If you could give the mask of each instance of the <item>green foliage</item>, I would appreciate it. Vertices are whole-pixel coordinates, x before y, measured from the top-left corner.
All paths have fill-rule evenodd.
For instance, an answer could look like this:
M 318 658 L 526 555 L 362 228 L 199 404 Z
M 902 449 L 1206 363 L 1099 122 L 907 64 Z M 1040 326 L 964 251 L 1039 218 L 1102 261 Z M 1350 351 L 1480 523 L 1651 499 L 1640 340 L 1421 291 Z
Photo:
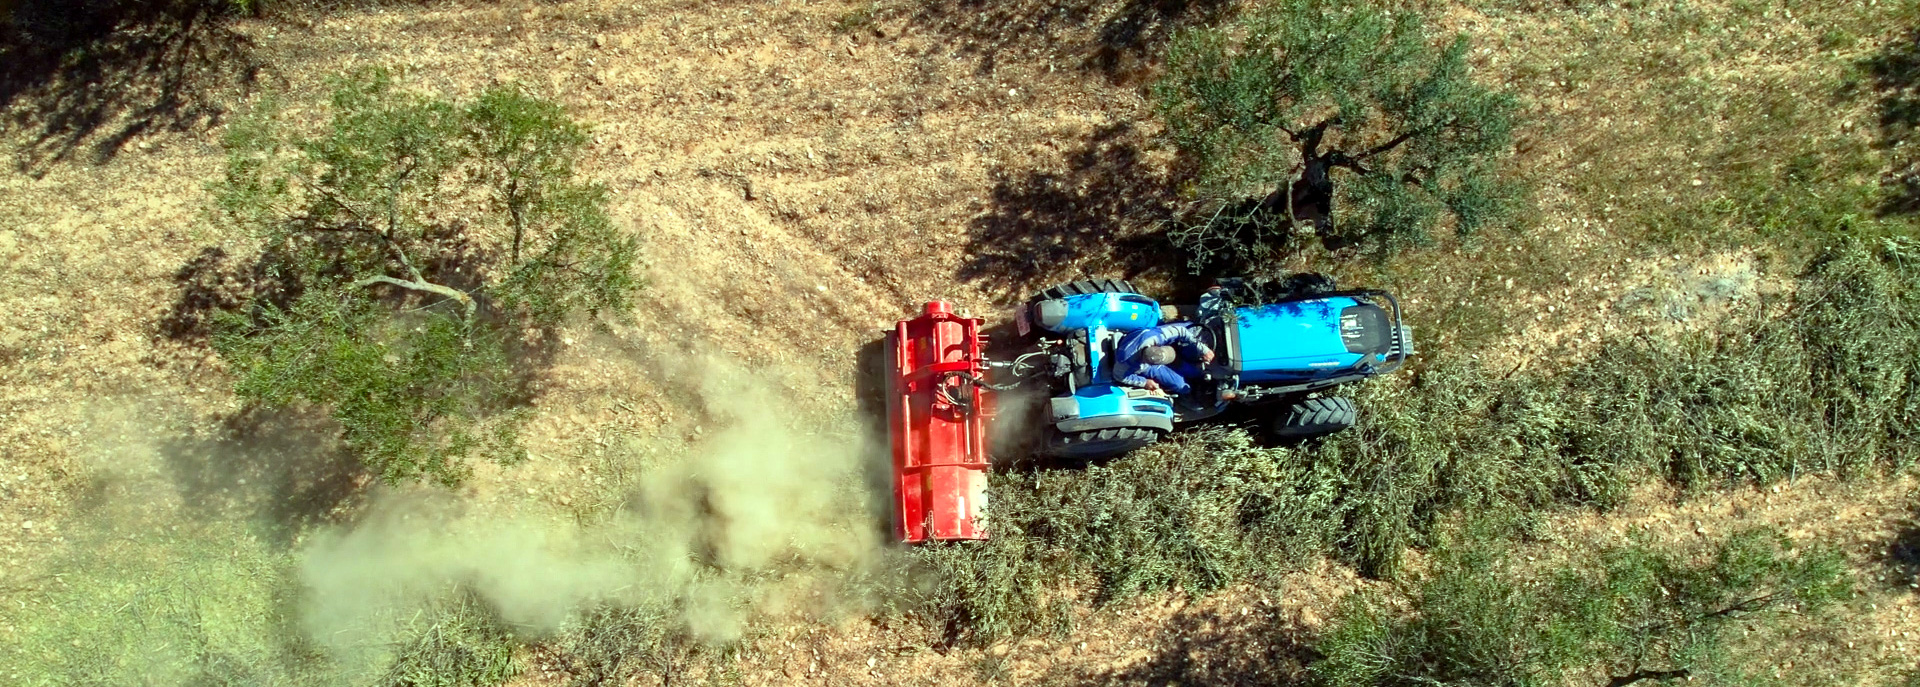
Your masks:
M 1910 244 L 1890 241 L 1875 249 L 1859 245 L 1838 249 L 1809 267 L 1784 315 L 1772 319 L 1759 312 L 1730 315 L 1719 329 L 1672 337 L 1630 336 L 1609 341 L 1591 358 L 1553 375 L 1504 375 L 1466 361 L 1442 361 L 1416 373 L 1409 388 L 1374 385 L 1362 391 L 1362 425 L 1328 442 L 1360 489 L 1350 493 L 1348 553 L 1366 569 L 1386 575 L 1397 569 L 1400 549 L 1417 544 L 1438 513 L 1529 508 L 1562 501 L 1604 507 L 1618 503 L 1632 483 L 1651 475 L 1688 488 L 1776 481 L 1814 473 L 1848 475 L 1912 465 L 1917 457 L 1912 428 L 1920 419 L 1920 268 Z
M 1200 594 L 1263 574 L 1285 572 L 1290 564 L 1329 546 L 1338 536 L 1331 506 L 1341 485 L 1337 473 L 1297 452 L 1256 447 L 1244 432 L 1219 429 L 1200 431 L 1082 472 L 1008 473 L 994 476 L 991 522 L 995 538 L 977 547 L 928 547 L 915 552 L 941 582 L 926 601 L 950 624 L 984 640 L 1033 628 L 1063 629 L 1070 600 L 1057 585 L 1062 579 L 1083 580 L 1100 601 L 1172 588 Z
M 0 681 L 27 687 L 69 685 L 185 684 L 223 686 L 299 684 L 318 656 L 287 630 L 293 619 L 289 606 L 293 590 L 285 574 L 293 561 L 241 528 L 209 525 L 159 534 L 133 528 L 108 532 L 81 531 L 30 593 L 10 594 L 6 609 L 1 610 Z
M 1391 12 L 1368 3 L 1343 0 L 1290 0 L 1253 10 L 1231 26 L 1190 30 L 1178 36 L 1169 47 L 1166 76 L 1155 86 L 1158 107 L 1174 143 L 1195 166 L 1194 192 L 1204 219 L 1176 230 L 1175 240 L 1195 256 L 1196 266 L 1215 264 L 1254 265 L 1283 255 L 1292 246 L 1296 219 L 1322 219 L 1327 209 L 1296 207 L 1295 195 L 1321 205 L 1334 201 L 1330 223 L 1319 222 L 1328 238 L 1385 252 L 1426 241 L 1446 217 L 1463 234 L 1498 220 L 1516 194 L 1496 169 L 1509 148 L 1516 100 L 1470 80 L 1465 37 L 1435 46 L 1416 11 Z
M 1790 639 L 1787 616 L 1821 617 L 1819 612 L 1849 595 L 1851 587 L 1839 554 L 1829 551 L 1799 551 L 1777 532 L 1753 531 L 1737 534 L 1703 552 L 1677 551 L 1640 542 L 1538 569 L 1519 564 L 1500 541 L 1479 530 L 1435 548 L 1430 570 L 1414 583 L 1404 611 L 1376 593 L 1359 593 L 1347 599 L 1317 648 L 1327 657 L 1312 668 L 1319 681 L 1329 686 L 1460 684 L 1489 685 L 1556 685 L 1605 681 L 1616 686 L 1640 681 L 1681 679 L 1708 684 L 1751 684 L 1758 676 L 1741 670 L 1736 654 L 1767 651 L 1770 643 Z
M 462 458 L 483 447 L 494 456 L 512 457 L 517 448 L 513 435 L 515 413 L 493 411 L 512 402 L 508 359 L 494 332 L 470 330 L 455 318 L 409 314 L 398 316 L 378 303 L 332 291 L 312 291 L 286 309 L 268 308 L 252 319 L 236 313 L 220 320 L 226 334 L 215 343 L 238 375 L 237 394 L 270 407 L 304 402 L 329 406 L 342 428 L 345 444 L 391 483 L 427 474 L 452 484 L 466 473 Z
M 311 404 L 329 407 L 342 426 L 347 444 L 390 483 L 427 476 L 452 485 L 464 476 L 464 459 L 478 449 L 502 461 L 518 457 L 513 406 L 524 396 L 515 367 L 538 345 L 526 333 L 550 329 L 572 316 L 624 312 L 634 289 L 637 242 L 612 226 L 603 187 L 577 179 L 574 164 L 588 134 L 556 105 L 510 87 L 492 87 L 470 103 L 457 104 L 399 90 L 385 72 L 372 71 L 341 80 L 331 98 L 331 119 L 311 136 L 288 129 L 271 106 L 229 128 L 227 176 L 215 189 L 222 215 L 260 240 L 263 246 L 254 289 L 240 308 L 217 319 L 216 348 L 239 375 L 238 394 L 267 405 Z
M 1853 473 L 1884 463 L 1903 465 L 1913 462 L 1912 424 L 1920 407 L 1915 391 L 1920 375 L 1920 267 L 1911 244 L 1889 241 L 1879 252 L 1857 246 L 1833 252 L 1812 266 L 1785 318 L 1751 324 L 1740 334 L 1698 334 L 1669 343 L 1650 341 L 1611 347 L 1593 364 L 1576 371 L 1568 386 L 1595 399 L 1591 451 L 1625 457 L 1633 463 L 1662 466 L 1675 481 L 1690 485 L 1732 479 L 1768 482 L 1811 471 Z M 1636 378 L 1622 371 L 1637 368 L 1652 372 Z
M 668 608 L 657 605 L 609 604 L 585 612 L 566 629 L 557 645 L 575 685 L 587 686 L 613 684 L 627 684 L 643 674 L 657 676 L 663 684 L 672 684 L 676 675 L 685 670 L 697 645 L 683 632 L 684 623 Z
M 520 668 L 513 659 L 515 644 L 512 637 L 476 598 L 463 593 L 432 607 L 417 620 L 384 673 L 375 683 L 387 687 L 486 687 L 505 683 L 519 674 Z

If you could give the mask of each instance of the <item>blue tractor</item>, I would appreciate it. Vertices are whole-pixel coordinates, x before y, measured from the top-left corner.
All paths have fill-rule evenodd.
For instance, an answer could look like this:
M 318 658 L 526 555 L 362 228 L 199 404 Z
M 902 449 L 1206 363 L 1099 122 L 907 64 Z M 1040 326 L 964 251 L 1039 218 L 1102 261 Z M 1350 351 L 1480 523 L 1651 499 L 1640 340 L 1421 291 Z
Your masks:
M 1357 414 L 1351 399 L 1331 394 L 1339 386 L 1396 370 L 1413 354 L 1411 335 L 1395 298 L 1380 290 L 1336 290 L 1331 279 L 1314 273 L 1268 282 L 1224 280 L 1191 306 L 1164 306 L 1123 280 L 1101 279 L 1071 282 L 1044 289 L 1016 309 L 1015 326 L 1020 336 L 1038 348 L 1016 360 L 1014 375 L 1031 379 L 1046 378 L 1050 393 L 1042 408 L 1048 428 L 1045 452 L 1069 459 L 1096 459 L 1118 455 L 1152 444 L 1179 424 L 1211 418 L 1239 404 L 1274 407 L 1273 430 L 1283 437 L 1309 437 L 1330 434 L 1352 426 Z M 1189 380 L 1191 392 L 1178 396 L 1122 384 L 1117 351 L 1127 333 L 1175 321 L 1191 322 L 1214 358 Z

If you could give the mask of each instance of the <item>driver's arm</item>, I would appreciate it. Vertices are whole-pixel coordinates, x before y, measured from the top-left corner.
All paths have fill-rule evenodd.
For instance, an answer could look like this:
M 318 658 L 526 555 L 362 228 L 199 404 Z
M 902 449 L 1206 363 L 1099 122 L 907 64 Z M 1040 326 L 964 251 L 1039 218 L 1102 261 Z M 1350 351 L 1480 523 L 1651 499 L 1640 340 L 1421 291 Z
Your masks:
M 1200 360 L 1204 362 L 1211 362 L 1213 355 L 1212 350 L 1199 340 L 1201 330 L 1198 326 L 1187 324 L 1181 324 L 1164 336 L 1162 340 L 1162 344 L 1175 346 L 1184 356 Z

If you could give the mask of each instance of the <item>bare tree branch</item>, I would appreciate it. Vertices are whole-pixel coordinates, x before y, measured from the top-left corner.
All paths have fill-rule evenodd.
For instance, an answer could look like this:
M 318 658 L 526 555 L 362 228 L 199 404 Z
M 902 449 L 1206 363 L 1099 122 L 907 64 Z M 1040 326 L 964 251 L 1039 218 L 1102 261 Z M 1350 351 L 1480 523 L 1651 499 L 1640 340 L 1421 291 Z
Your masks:
M 465 307 L 465 317 L 469 322 L 473 319 L 477 305 L 470 295 L 453 288 L 420 280 L 407 281 L 384 275 L 378 275 L 365 278 L 354 283 L 355 288 L 363 288 L 378 283 L 382 283 L 412 290 L 436 294 L 461 302 Z
M 419 166 L 418 158 L 409 158 L 409 164 L 397 174 L 390 185 L 388 201 L 388 226 L 382 237 L 412 277 L 416 283 L 427 283 L 420 271 L 416 268 L 394 237 L 398 227 L 398 205 L 400 190 L 405 181 Z

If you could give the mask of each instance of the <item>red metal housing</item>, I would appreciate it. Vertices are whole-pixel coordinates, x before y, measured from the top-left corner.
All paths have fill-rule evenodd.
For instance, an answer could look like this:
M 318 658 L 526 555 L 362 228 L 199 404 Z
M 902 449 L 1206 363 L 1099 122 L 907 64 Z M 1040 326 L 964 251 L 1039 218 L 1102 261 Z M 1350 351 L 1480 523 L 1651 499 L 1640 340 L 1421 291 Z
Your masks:
M 989 463 L 986 440 L 986 423 L 992 412 L 991 392 L 970 381 L 985 378 L 984 339 L 979 332 L 981 320 L 958 316 L 945 301 L 926 302 L 922 315 L 899 322 L 886 338 L 885 354 L 888 362 L 888 416 L 894 471 L 894 527 L 897 538 L 906 543 L 946 540 L 986 539 L 987 534 L 981 517 L 985 504 Z

